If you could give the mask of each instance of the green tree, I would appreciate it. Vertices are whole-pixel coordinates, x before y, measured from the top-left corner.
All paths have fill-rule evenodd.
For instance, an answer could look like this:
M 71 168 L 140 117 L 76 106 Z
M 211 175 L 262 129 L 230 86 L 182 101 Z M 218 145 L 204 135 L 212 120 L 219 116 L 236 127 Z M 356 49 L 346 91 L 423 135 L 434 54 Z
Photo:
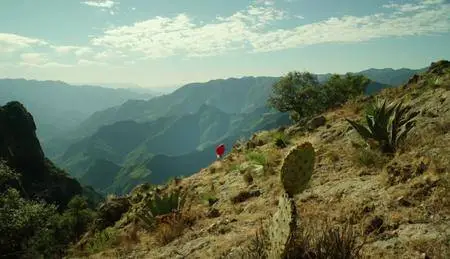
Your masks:
M 88 208 L 88 203 L 85 197 L 77 195 L 72 198 L 68 204 L 68 208 L 62 215 L 60 221 L 59 231 L 60 235 L 60 239 L 65 240 L 62 242 L 67 243 L 77 240 L 81 235 L 87 231 L 94 218 L 94 212 Z
M 0 195 L 0 254 L 4 255 L 8 255 L 15 258 L 19 257 L 24 258 L 38 258 L 41 256 L 48 258 L 58 253 L 58 243 L 54 236 L 55 232 L 58 213 L 54 205 L 48 205 L 44 203 L 35 201 L 29 201 L 22 198 L 17 190 L 13 188 L 9 188 L 8 190 Z
M 290 112 L 292 120 L 297 121 L 304 120 L 328 109 L 344 103 L 349 99 L 362 94 L 371 80 L 362 75 L 357 75 L 349 73 L 343 76 L 335 74 L 331 76 L 329 80 L 323 84 L 319 84 L 317 77 L 308 72 L 301 73 L 299 72 L 290 72 L 273 85 L 272 89 L 272 93 L 268 101 L 268 105 L 282 112 Z
M 317 97 L 320 93 L 318 89 L 320 85 L 316 76 L 308 72 L 299 72 L 295 71 L 289 73 L 281 78 L 278 82 L 273 85 L 272 89 L 272 93 L 268 101 L 268 105 L 282 112 L 295 112 L 301 118 L 308 116 L 314 108 L 305 106 L 305 102 L 310 102 L 310 98 L 313 96 Z
M 366 88 L 371 81 L 371 80 L 363 75 L 359 75 L 348 73 L 343 76 L 335 74 L 330 77 L 328 81 L 324 83 L 323 87 L 327 97 L 326 106 L 329 108 L 337 105 L 341 105 L 345 103 L 349 99 L 363 94 Z

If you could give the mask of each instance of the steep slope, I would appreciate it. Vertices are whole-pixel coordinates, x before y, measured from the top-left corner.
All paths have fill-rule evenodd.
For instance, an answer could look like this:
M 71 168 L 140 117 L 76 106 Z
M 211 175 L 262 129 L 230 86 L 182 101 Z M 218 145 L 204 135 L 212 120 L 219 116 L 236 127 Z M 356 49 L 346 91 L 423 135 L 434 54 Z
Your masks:
M 122 168 L 116 173 L 109 173 L 106 182 L 113 183 L 110 187 L 100 184 L 102 191 L 119 192 L 124 184 L 131 186 L 142 181 L 151 179 L 157 183 L 167 179 L 167 175 L 174 176 L 178 174 L 191 174 L 191 168 L 199 169 L 214 159 L 204 154 L 202 149 L 213 150 L 215 145 L 222 139 L 228 138 L 235 141 L 240 137 L 247 136 L 256 131 L 266 129 L 270 126 L 287 125 L 289 121 L 286 114 L 271 113 L 265 105 L 265 101 L 270 93 L 272 84 L 257 85 L 257 78 L 245 78 L 243 79 L 215 80 L 205 84 L 192 84 L 181 88 L 171 95 L 147 101 L 131 101 L 119 107 L 112 108 L 118 110 L 110 114 L 114 116 L 131 116 L 138 121 L 143 120 L 146 115 L 145 108 L 149 103 L 158 106 L 157 102 L 172 100 L 174 104 L 171 109 L 168 105 L 159 108 L 170 114 L 180 114 L 155 120 L 149 123 L 138 123 L 131 121 L 125 121 L 105 126 L 98 131 L 94 135 L 72 145 L 62 157 L 57 159 L 58 163 L 71 172 L 75 176 L 80 177 L 87 172 L 90 174 L 95 172 L 91 167 L 95 166 L 97 159 L 109 161 Z M 366 89 L 366 94 L 373 94 L 384 88 L 392 87 L 375 82 L 371 82 Z M 82 178 L 82 182 L 96 186 L 100 178 L 92 175 Z M 183 166 L 184 155 L 200 157 L 189 167 Z M 170 173 L 164 172 L 163 164 L 173 169 Z M 246 81 L 251 87 L 244 85 L 240 89 L 237 85 Z M 139 107 L 140 113 L 134 112 L 132 107 Z M 168 160 L 181 161 L 169 165 Z M 249 109 L 253 112 L 239 114 Z M 321 76 L 320 80 L 326 80 L 327 76 Z M 258 103 L 251 104 L 249 100 L 254 100 Z M 224 102 L 228 97 L 232 102 Z M 210 104 L 198 103 L 199 100 Z M 151 110 L 152 114 L 157 114 L 155 110 Z M 133 184 L 127 182 L 132 179 Z
M 103 258 L 119 254 L 133 258 L 260 258 L 260 252 L 264 247 L 265 232 L 259 232 L 261 223 L 271 224 L 270 218 L 276 211 L 281 188 L 279 170 L 285 156 L 292 147 L 309 141 L 315 149 L 316 159 L 313 175 L 307 188 L 304 192 L 294 197 L 299 215 L 299 224 L 305 235 L 294 241 L 297 249 L 342 253 L 352 247 L 360 251 L 361 258 L 450 258 L 450 246 L 448 239 L 450 232 L 450 177 L 450 125 L 450 61 L 434 62 L 424 75 L 412 77 L 408 84 L 399 88 L 383 90 L 378 96 L 390 100 L 403 100 L 419 113 L 416 126 L 410 133 L 399 152 L 394 155 L 381 154 L 367 145 L 345 119 L 362 119 L 364 108 L 374 99 L 370 98 L 350 102 L 338 109 L 323 114 L 327 122 L 325 126 L 308 131 L 299 130 L 297 125 L 287 129 L 278 129 L 257 134 L 255 139 L 265 144 L 255 148 L 239 146 L 225 158 L 189 177 L 163 186 L 157 192 L 166 194 L 179 189 L 187 198 L 183 212 L 180 217 L 160 216 L 156 227 L 152 228 L 132 220 L 143 204 L 138 197 L 150 196 L 144 185 L 123 198 L 129 199 L 134 205 L 108 233 L 114 233 L 118 236 L 134 236 L 133 240 L 127 239 L 89 258 Z M 281 133 L 285 134 L 290 143 L 285 149 L 275 146 L 275 137 Z M 318 242 L 319 247 L 307 247 L 312 242 Z M 360 258 L 353 255 L 345 258 Z
M 50 160 L 45 157 L 35 133 L 36 127 L 33 117 L 24 107 L 20 102 L 10 102 L 5 105 L 0 107 L 0 159 L 6 161 L 7 165 L 20 174 L 20 184 L 23 196 L 35 199 L 42 199 L 48 202 L 58 204 L 62 210 L 74 195 L 82 194 L 83 190 L 79 183 L 74 179 L 70 177 L 63 171 L 55 166 Z
M 289 119 L 286 114 L 272 113 L 266 108 L 258 109 L 251 113 L 231 115 L 225 113 L 214 107 L 202 105 L 196 113 L 182 116 L 172 116 L 145 123 L 139 123 L 131 121 L 118 122 L 112 125 L 103 127 L 94 135 L 71 146 L 65 154 L 57 160 L 60 165 L 79 178 L 81 182 L 95 187 L 104 192 L 122 193 L 140 183 L 147 181 L 157 184 L 161 183 L 173 176 L 190 174 L 212 162 L 215 158 L 214 149 L 217 144 L 224 142 L 230 145 L 240 137 L 247 137 L 255 131 L 289 123 Z M 101 170 L 97 160 L 113 163 L 121 168 L 113 172 L 106 168 Z M 96 175 L 96 170 L 100 171 Z

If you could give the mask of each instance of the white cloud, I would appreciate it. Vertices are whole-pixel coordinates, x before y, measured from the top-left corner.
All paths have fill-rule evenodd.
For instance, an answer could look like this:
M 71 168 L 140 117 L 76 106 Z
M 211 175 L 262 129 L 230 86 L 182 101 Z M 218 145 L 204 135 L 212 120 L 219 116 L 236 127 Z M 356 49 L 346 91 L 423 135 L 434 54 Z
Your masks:
M 70 67 L 74 66 L 70 64 L 65 64 L 53 61 L 49 59 L 47 54 L 43 53 L 23 53 L 19 55 L 21 60 L 18 65 L 24 67 L 42 68 L 46 68 L 65 67 Z
M 41 65 L 47 63 L 48 59 L 46 56 L 46 54 L 40 53 L 22 53 L 20 56 L 20 57 L 22 61 L 21 63 L 27 65 Z
M 217 17 L 213 22 L 204 24 L 197 22 L 186 14 L 179 14 L 173 17 L 158 17 L 135 23 L 129 26 L 120 26 L 105 30 L 103 35 L 94 37 L 91 41 L 94 46 L 104 47 L 110 50 L 119 50 L 127 53 L 134 52 L 147 58 L 159 58 L 177 55 L 186 55 L 191 57 L 219 55 L 234 50 L 243 49 L 249 52 L 267 52 L 316 44 L 336 42 L 357 42 L 386 37 L 397 37 L 449 32 L 450 28 L 450 5 L 437 0 L 428 0 L 415 4 L 407 4 L 401 5 L 393 4 L 384 7 L 400 10 L 392 13 L 381 13 L 365 16 L 353 16 L 333 17 L 326 20 L 285 29 L 275 29 L 273 23 L 280 20 L 292 19 L 286 12 L 277 9 L 272 6 L 251 6 L 228 17 Z
M 17 51 L 21 49 L 28 48 L 37 45 L 45 45 L 48 43 L 44 41 L 39 39 L 26 37 L 14 34 L 6 33 L 0 33 L 0 53 L 3 52 L 12 52 Z
M 440 5 L 445 3 L 445 0 L 418 0 L 420 1 L 416 1 L 416 3 L 410 3 L 400 4 L 393 2 L 391 2 L 388 4 L 383 5 L 382 7 L 387 8 L 393 9 L 397 9 L 397 11 L 401 13 L 406 12 L 412 12 L 428 8 L 431 6 L 436 5 Z
M 77 64 L 83 66 L 105 66 L 109 64 L 106 63 L 92 60 L 82 59 L 78 61 Z
M 72 53 L 76 55 L 77 56 L 81 56 L 92 52 L 91 48 L 82 46 L 67 45 L 57 46 L 52 45 L 51 48 L 54 49 L 55 52 L 59 54 L 70 54 Z
M 255 3 L 256 4 L 260 4 L 268 6 L 274 5 L 275 3 L 275 1 L 273 0 L 256 0 Z
M 90 0 L 92 1 L 84 1 L 83 4 L 85 4 L 89 6 L 103 8 L 110 8 L 114 7 L 117 3 L 111 0 L 94 0 L 96 1 Z
M 178 53 L 185 53 L 189 56 L 207 56 L 220 54 L 230 50 L 244 48 L 247 44 L 247 38 L 252 37 L 253 31 L 262 30 L 268 23 L 285 18 L 285 12 L 268 7 L 257 7 L 251 6 L 246 10 L 240 11 L 228 17 L 218 17 L 215 23 L 207 24 L 199 26 L 195 24 L 191 18 L 185 14 L 180 14 L 172 18 L 166 17 L 159 17 L 136 23 L 130 26 L 122 26 L 106 30 L 102 36 L 92 39 L 92 45 L 99 46 L 129 51 L 128 50 L 146 54 L 148 58 L 157 58 L 175 55 Z

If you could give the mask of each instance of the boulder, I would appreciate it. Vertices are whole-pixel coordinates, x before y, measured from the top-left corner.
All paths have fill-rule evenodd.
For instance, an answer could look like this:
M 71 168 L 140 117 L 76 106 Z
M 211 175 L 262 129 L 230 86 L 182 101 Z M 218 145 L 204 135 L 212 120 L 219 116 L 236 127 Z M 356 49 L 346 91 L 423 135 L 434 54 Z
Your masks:
M 127 197 L 115 197 L 107 199 L 103 204 L 101 204 L 98 210 L 98 217 L 95 221 L 95 230 L 102 230 L 110 226 L 113 226 L 117 221 L 121 219 L 122 215 L 130 210 L 131 204 Z
M 308 121 L 307 126 L 307 128 L 311 130 L 317 129 L 317 128 L 325 125 L 326 123 L 326 118 L 323 116 L 318 116 Z

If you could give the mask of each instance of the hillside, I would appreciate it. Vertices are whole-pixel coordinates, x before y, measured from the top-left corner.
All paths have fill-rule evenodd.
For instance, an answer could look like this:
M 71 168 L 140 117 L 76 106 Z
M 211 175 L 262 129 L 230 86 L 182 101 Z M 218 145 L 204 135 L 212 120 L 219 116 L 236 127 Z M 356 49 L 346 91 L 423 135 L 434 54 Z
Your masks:
M 146 121 L 162 117 L 176 115 L 182 115 L 197 111 L 201 105 L 205 104 L 213 106 L 227 113 L 241 113 L 250 112 L 257 108 L 263 106 L 271 92 L 271 86 L 281 78 L 279 77 L 244 77 L 242 78 L 236 78 L 212 80 L 205 83 L 196 83 L 188 84 L 178 89 L 172 93 L 146 101 L 129 101 L 120 106 L 115 107 L 97 112 L 88 119 L 82 123 L 75 134 L 89 135 L 94 133 L 100 126 L 124 120 Z M 402 69 L 398 70 L 388 69 L 370 69 L 355 73 L 365 75 L 374 82 L 368 88 L 367 93 L 372 94 L 384 88 L 395 86 L 405 83 L 414 74 L 423 70 L 418 70 Z M 332 74 L 319 75 L 318 76 L 320 82 L 326 81 Z
M 271 217 L 290 216 L 282 213 L 283 206 L 281 196 L 283 188 L 280 182 L 280 168 L 287 164 L 286 155 L 305 142 L 311 143 L 315 153 L 312 176 L 304 191 L 293 197 L 298 214 L 299 228 L 290 246 L 290 253 L 297 253 L 297 259 L 307 253 L 314 258 L 315 253 L 328 253 L 326 258 L 343 258 L 343 253 L 347 253 L 347 258 L 449 258 L 450 214 L 449 208 L 450 140 L 450 61 L 440 61 L 432 64 L 423 75 L 412 77 L 406 85 L 398 88 L 384 90 L 376 96 L 392 101 L 402 100 L 416 112 L 416 124 L 395 154 L 381 153 L 376 145 L 370 141 L 366 143 L 345 119 L 360 120 L 373 98 L 367 97 L 349 101 L 345 106 L 323 113 L 326 123 L 307 130 L 301 125 L 259 132 L 246 144 L 237 144 L 231 153 L 190 177 L 173 181 L 155 190 L 154 195 L 171 193 L 178 190 L 184 195 L 186 201 L 180 210 L 153 218 L 144 214 L 162 207 L 152 207 L 152 194 L 146 184 L 136 188 L 128 195 L 109 199 L 103 206 L 112 210 L 120 204 L 130 203 L 131 207 L 116 223 L 96 234 L 90 232 L 73 249 L 71 259 L 83 255 L 92 258 L 260 258 L 268 241 L 277 238 L 260 232 L 261 222 L 265 226 L 290 222 L 270 221 Z M 277 140 L 281 138 L 288 141 L 288 146 L 284 147 Z
M 66 137 L 67 131 L 73 129 L 80 123 L 89 117 L 92 113 L 122 104 L 126 101 L 132 99 L 140 99 L 145 100 L 150 99 L 152 95 L 145 93 L 138 93 L 130 90 L 120 89 L 113 89 L 96 86 L 83 85 L 81 86 L 71 85 L 58 81 L 42 81 L 19 79 L 0 79 L 0 105 L 14 100 L 20 102 L 34 115 L 37 126 L 37 135 L 44 146 L 44 150 L 49 151 L 52 144 L 50 140 L 59 137 Z
M 57 161 L 61 165 L 75 176 L 80 177 L 80 181 L 106 192 L 113 193 L 125 193 L 138 183 L 148 181 L 157 184 L 163 183 L 173 176 L 188 175 L 211 163 L 215 158 L 214 150 L 216 145 L 223 142 L 229 147 L 240 137 L 248 137 L 255 131 L 281 125 L 290 122 L 287 115 L 272 113 L 267 109 L 258 109 L 248 114 L 227 114 L 212 106 L 202 105 L 196 113 L 181 116 L 164 117 L 150 122 L 142 123 L 131 121 L 125 121 L 102 127 L 93 135 L 71 146 Z M 104 165 L 110 163 L 114 170 L 109 166 L 103 169 L 99 169 L 99 163 Z
M 215 80 L 202 84 L 190 84 L 179 89 L 172 94 L 147 101 L 130 101 L 118 108 L 117 113 L 111 110 L 106 114 L 124 116 L 129 119 L 102 127 L 92 135 L 72 144 L 62 156 L 55 158 L 58 164 L 66 169 L 86 184 L 94 186 L 100 191 L 123 194 L 140 182 L 149 181 L 158 185 L 173 176 L 182 175 L 189 175 L 210 163 L 214 160 L 214 147 L 225 139 L 231 143 L 242 137 L 248 137 L 255 131 L 289 124 L 288 115 L 270 111 L 266 106 L 266 100 L 270 94 L 275 78 L 258 78 L 250 77 L 239 79 Z M 113 163 L 120 170 L 103 169 L 96 177 L 93 168 L 99 169 L 97 160 Z M 366 94 L 373 94 L 384 88 L 393 87 L 372 81 L 366 88 Z M 111 185 L 99 184 L 100 177 L 106 177 L 105 182 Z M 197 157 L 194 161 L 187 166 L 185 161 L 189 161 L 189 157 Z M 325 82 L 328 76 L 320 76 L 318 81 Z M 157 119 L 147 122 L 149 113 Z M 101 119 L 95 118 L 96 126 Z M 174 107 L 169 107 L 166 103 L 171 103 Z M 151 107 L 150 112 L 145 111 Z

